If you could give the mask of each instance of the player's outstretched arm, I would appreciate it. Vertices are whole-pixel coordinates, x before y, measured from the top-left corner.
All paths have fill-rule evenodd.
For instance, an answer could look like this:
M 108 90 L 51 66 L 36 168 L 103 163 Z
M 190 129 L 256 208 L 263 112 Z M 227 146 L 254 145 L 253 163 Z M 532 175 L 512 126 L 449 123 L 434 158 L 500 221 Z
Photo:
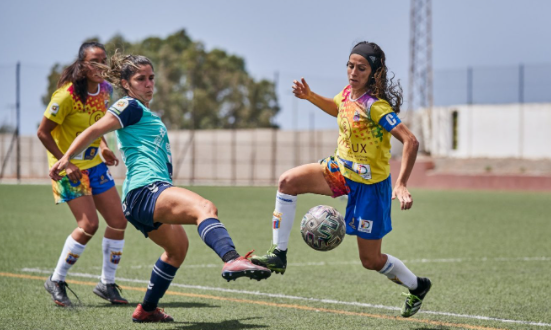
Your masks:
M 392 194 L 392 199 L 398 198 L 402 210 L 406 210 L 411 208 L 413 203 L 412 197 L 407 188 L 407 182 L 413 169 L 413 168 L 417 155 L 419 143 L 413 133 L 402 123 L 399 123 L 390 133 L 397 139 L 404 144 L 403 149 L 400 172 Z
M 121 128 L 121 125 L 118 119 L 113 115 L 108 112 L 107 114 L 98 121 L 78 135 L 66 152 L 64 156 L 59 159 L 52 167 L 49 174 L 52 179 L 57 181 L 63 178 L 58 174 L 67 167 L 70 162 L 70 159 L 84 150 L 95 140 L 109 132 Z
M 304 78 L 301 78 L 301 81 L 294 80 L 292 88 L 293 88 L 293 94 L 298 98 L 307 100 L 321 109 L 325 112 L 334 117 L 338 116 L 338 108 L 333 99 L 327 98 L 319 95 L 311 91 L 310 87 L 306 82 Z

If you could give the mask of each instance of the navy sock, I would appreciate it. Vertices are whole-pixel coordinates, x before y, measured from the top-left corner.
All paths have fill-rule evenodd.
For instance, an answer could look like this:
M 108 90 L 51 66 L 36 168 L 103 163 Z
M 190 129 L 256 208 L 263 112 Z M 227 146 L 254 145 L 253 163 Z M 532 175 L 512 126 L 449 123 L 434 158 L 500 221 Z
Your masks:
M 198 227 L 198 232 L 202 240 L 212 249 L 218 254 L 221 259 L 224 259 L 224 257 L 228 252 L 235 251 L 235 247 L 231 238 L 229 234 L 223 224 L 218 220 L 213 218 L 209 218 L 201 222 Z M 236 251 L 237 257 L 239 257 Z
M 159 258 L 154 266 L 151 276 L 149 284 L 143 302 L 142 306 L 144 310 L 150 312 L 156 309 L 159 301 L 161 299 L 168 288 L 174 277 L 178 268 L 175 267 L 163 261 Z

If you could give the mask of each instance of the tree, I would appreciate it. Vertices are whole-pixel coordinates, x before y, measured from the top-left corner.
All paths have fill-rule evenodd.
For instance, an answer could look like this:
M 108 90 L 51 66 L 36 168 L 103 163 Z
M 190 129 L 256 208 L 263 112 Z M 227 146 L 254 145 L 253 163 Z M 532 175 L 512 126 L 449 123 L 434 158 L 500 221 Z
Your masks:
M 206 50 L 203 43 L 192 40 L 183 29 L 163 39 L 156 37 L 149 37 L 139 42 L 131 43 L 125 40 L 122 35 L 115 35 L 105 44 L 108 54 L 114 54 L 115 50 L 127 54 L 138 54 L 146 56 L 153 62 L 156 76 L 156 89 L 151 108 L 160 114 L 167 127 L 171 129 L 193 128 L 200 129 L 274 127 L 273 118 L 279 111 L 274 82 L 266 80 L 255 81 L 247 72 L 244 59 L 220 49 Z M 60 66 L 55 65 L 49 77 L 48 101 L 59 76 Z

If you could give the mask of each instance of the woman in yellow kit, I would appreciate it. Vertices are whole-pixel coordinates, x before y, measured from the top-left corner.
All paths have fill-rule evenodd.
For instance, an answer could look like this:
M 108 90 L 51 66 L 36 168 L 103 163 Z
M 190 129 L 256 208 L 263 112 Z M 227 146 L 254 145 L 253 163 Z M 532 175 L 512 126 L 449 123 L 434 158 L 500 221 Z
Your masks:
M 391 231 L 391 201 L 396 198 L 400 201 L 402 211 L 412 207 L 412 199 L 406 185 L 415 161 L 418 147 L 416 138 L 397 116 L 402 102 L 402 92 L 400 86 L 387 79 L 386 55 L 377 44 L 363 41 L 355 45 L 350 54 L 347 64 L 348 85 L 333 99 L 318 95 L 311 91 L 305 80 L 294 81 L 293 92 L 297 98 L 308 100 L 325 112 L 338 119 L 339 131 L 338 146 L 335 155 L 327 158 L 318 163 L 303 165 L 292 169 L 282 174 L 279 181 L 275 210 L 273 216 L 273 244 L 265 256 L 252 256 L 253 263 L 264 266 L 278 273 L 284 273 L 287 265 L 287 246 L 296 211 L 297 194 L 313 193 L 335 197 L 348 194 L 348 202 L 345 217 L 347 235 L 356 235 L 360 259 L 364 268 L 377 271 L 397 283 L 410 289 L 400 314 L 405 318 L 416 314 L 431 286 L 430 279 L 417 277 L 396 257 L 381 253 L 382 238 Z M 391 135 L 404 144 L 401 168 L 393 190 L 390 175 L 390 141 Z
M 81 256 L 88 242 L 97 231 L 99 222 L 96 210 L 100 212 L 107 224 L 102 244 L 103 250 L 103 263 L 101 279 L 92 292 L 113 304 L 128 304 L 127 300 L 121 297 L 119 292 L 120 288 L 115 283 L 115 273 L 121 258 L 124 244 L 124 233 L 127 222 L 122 212 L 120 199 L 113 180 L 106 165 L 118 165 L 118 160 L 102 137 L 95 141 L 84 151 L 73 159 L 65 171 L 66 175 L 61 181 L 52 181 L 55 204 L 66 202 L 75 217 L 77 226 L 67 238 L 55 269 L 44 285 L 56 304 L 63 307 L 73 305 L 66 293 L 67 284 L 65 280 L 68 271 Z M 107 58 L 104 46 L 96 42 L 86 42 L 81 45 L 77 60 L 63 71 L 55 91 L 41 121 L 37 134 L 48 152 L 49 168 L 62 157 L 75 138 L 83 131 L 104 116 L 109 104 L 112 88 L 103 78 L 93 63 L 106 63 Z M 103 157 L 105 164 L 99 155 Z

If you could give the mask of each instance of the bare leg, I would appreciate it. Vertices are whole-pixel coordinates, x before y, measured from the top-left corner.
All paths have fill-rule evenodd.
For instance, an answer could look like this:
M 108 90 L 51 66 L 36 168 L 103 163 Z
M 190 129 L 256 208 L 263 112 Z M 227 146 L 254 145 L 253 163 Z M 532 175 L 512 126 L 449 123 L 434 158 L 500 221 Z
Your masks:
M 187 254 L 189 243 L 188 238 L 184 229 L 181 225 L 173 224 L 164 224 L 156 230 L 149 232 L 149 238 L 156 244 L 165 250 L 161 256 L 161 260 L 177 268 L 181 266 Z
M 183 188 L 171 187 L 162 192 L 157 200 L 154 213 L 154 221 L 169 224 L 194 224 L 198 225 L 204 220 L 210 218 L 218 219 L 218 210 L 212 202 L 193 192 Z
M 115 187 L 112 188 L 100 194 L 92 196 L 96 207 L 105 220 L 108 226 L 105 231 L 104 237 L 109 239 L 120 240 L 124 239 L 124 231 L 127 225 L 127 221 L 122 211 L 120 197 Z
M 92 196 L 82 196 L 66 202 L 67 203 L 75 218 L 78 226 L 71 234 L 74 240 L 83 245 L 86 245 L 87 243 L 97 231 L 99 222 L 95 204 Z

